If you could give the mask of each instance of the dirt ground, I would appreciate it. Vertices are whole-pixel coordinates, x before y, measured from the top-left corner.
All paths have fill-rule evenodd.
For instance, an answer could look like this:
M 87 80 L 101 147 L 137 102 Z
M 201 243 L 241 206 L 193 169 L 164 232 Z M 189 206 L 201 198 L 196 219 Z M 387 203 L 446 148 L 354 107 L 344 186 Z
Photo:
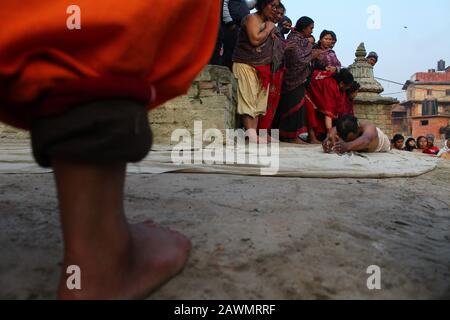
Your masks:
M 441 163 L 435 171 L 420 177 L 412 178 L 378 180 L 277 178 L 190 174 L 129 175 L 126 189 L 126 205 L 129 219 L 136 222 L 151 218 L 163 225 L 183 232 L 192 239 L 194 247 L 190 260 L 184 272 L 150 297 L 155 299 L 413 299 L 450 298 L 450 162 Z M 62 246 L 53 178 L 51 174 L 0 174 L 0 299 L 53 299 L 58 278 Z M 381 269 L 381 290 L 369 291 L 366 285 L 367 277 L 366 271 L 369 265 L 378 265 Z

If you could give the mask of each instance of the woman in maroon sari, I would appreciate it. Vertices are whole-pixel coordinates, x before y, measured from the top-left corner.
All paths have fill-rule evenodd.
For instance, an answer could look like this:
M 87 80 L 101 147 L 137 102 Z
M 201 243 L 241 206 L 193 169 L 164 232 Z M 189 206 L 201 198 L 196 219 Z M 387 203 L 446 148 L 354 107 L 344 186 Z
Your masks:
M 337 41 L 336 34 L 332 31 L 325 30 L 321 33 L 319 42 L 313 48 L 324 50 L 322 54 L 312 61 L 313 72 L 312 73 L 312 79 L 317 80 L 327 79 L 335 73 L 341 71 L 341 63 L 332 49 Z M 322 135 L 324 130 L 323 121 L 322 117 L 317 113 L 317 109 L 311 99 L 307 91 L 306 98 L 306 110 L 308 121 L 308 126 L 309 142 L 315 144 L 321 144 L 320 138 L 324 137 L 318 137 L 317 134 Z M 316 133 L 318 129 L 320 133 Z M 341 98 L 345 100 L 342 96 Z
M 322 141 L 333 127 L 333 120 L 337 120 L 345 108 L 343 104 L 346 95 L 345 91 L 351 88 L 354 81 L 353 76 L 348 69 L 341 69 L 337 74 L 330 71 L 323 71 L 314 74 L 311 80 L 306 99 L 306 103 L 308 106 L 308 122 L 310 133 L 312 132 L 311 142 L 314 143 Z
M 314 21 L 308 17 L 301 17 L 298 21 L 294 30 L 290 34 L 287 41 L 287 47 L 285 53 L 285 65 L 287 69 L 284 78 L 280 103 L 274 120 L 273 127 L 280 130 L 280 140 L 300 144 L 304 143 L 298 136 L 307 131 L 305 110 L 304 106 L 305 98 L 305 84 L 311 72 L 310 66 L 312 59 L 318 56 L 321 51 L 316 50 L 312 50 L 312 46 L 308 39 L 314 28 Z

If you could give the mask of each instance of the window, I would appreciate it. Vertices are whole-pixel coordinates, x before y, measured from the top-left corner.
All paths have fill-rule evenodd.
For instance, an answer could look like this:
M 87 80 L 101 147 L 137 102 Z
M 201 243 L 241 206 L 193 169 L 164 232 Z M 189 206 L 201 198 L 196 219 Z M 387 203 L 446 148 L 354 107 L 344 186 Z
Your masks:
M 429 125 L 429 121 L 427 120 L 422 120 L 421 122 L 421 126 L 428 126 Z
M 432 89 L 428 89 L 427 91 L 427 95 L 430 96 L 432 96 L 433 92 L 433 90 Z
M 437 100 L 427 100 L 422 103 L 422 115 L 425 116 L 437 115 L 438 113 L 438 105 Z

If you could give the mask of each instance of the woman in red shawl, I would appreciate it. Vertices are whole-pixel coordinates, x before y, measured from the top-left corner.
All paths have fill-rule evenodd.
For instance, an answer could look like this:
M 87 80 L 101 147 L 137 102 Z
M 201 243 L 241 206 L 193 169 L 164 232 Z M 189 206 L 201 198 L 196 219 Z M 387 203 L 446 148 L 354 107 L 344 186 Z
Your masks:
M 310 137 L 312 143 L 320 143 L 326 137 L 328 133 L 333 127 L 333 120 L 337 120 L 341 114 L 344 107 L 345 91 L 351 88 L 354 78 L 348 69 L 342 69 L 337 73 L 326 71 L 318 72 L 312 77 L 311 82 L 307 90 L 306 103 L 308 107 L 308 124 L 312 137 Z
M 2 30 L 0 36 L 0 120 L 16 127 L 30 130 L 34 157 L 41 166 L 54 168 L 64 240 L 64 258 L 59 287 L 58 297 L 64 299 L 124 299 L 143 298 L 182 270 L 190 252 L 190 241 L 181 234 L 159 227 L 154 223 L 130 224 L 125 217 L 123 198 L 127 162 L 136 162 L 146 156 L 152 145 L 147 110 L 185 92 L 210 57 L 216 40 L 220 10 L 220 0 L 204 0 L 194 6 L 192 0 L 130 0 L 126 1 L 94 0 L 77 0 L 74 7 L 70 1 L 36 0 L 21 1 L 3 0 L 0 15 Z M 71 291 L 67 284 L 74 273 L 67 266 L 79 266 L 81 273 L 81 287 Z M 183 26 L 182 36 L 173 35 L 176 26 Z M 70 28 L 72 19 L 77 20 L 77 28 Z

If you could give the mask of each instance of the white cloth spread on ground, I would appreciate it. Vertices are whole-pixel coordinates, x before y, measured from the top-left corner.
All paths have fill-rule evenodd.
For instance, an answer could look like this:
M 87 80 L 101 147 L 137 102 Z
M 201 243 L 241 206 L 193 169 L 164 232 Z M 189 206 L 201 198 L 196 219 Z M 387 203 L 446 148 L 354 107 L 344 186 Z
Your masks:
M 272 158 L 272 162 L 266 161 L 266 165 L 256 164 L 248 164 L 247 159 L 236 158 L 241 161 L 225 164 L 214 164 L 212 156 L 204 151 L 195 153 L 187 150 L 184 155 L 188 158 L 197 154 L 203 163 L 177 165 L 172 162 L 172 147 L 156 147 L 142 163 L 128 165 L 128 173 L 140 173 L 157 174 L 173 172 L 188 173 L 207 173 L 245 175 L 268 175 L 292 177 L 323 178 L 373 178 L 412 177 L 424 174 L 435 169 L 439 161 L 444 161 L 437 158 L 422 154 L 399 151 L 391 151 L 387 153 L 376 153 L 368 154 L 354 153 L 342 155 L 323 153 L 321 146 L 304 146 L 285 144 L 280 144 L 279 157 Z M 23 145 L 0 145 L 0 173 L 40 173 L 51 172 L 51 170 L 39 168 L 33 161 L 30 148 Z M 253 153 L 244 146 L 245 150 L 238 150 L 230 149 L 229 151 L 249 158 Z M 269 174 L 262 172 L 262 169 L 275 168 L 279 159 L 279 169 Z

